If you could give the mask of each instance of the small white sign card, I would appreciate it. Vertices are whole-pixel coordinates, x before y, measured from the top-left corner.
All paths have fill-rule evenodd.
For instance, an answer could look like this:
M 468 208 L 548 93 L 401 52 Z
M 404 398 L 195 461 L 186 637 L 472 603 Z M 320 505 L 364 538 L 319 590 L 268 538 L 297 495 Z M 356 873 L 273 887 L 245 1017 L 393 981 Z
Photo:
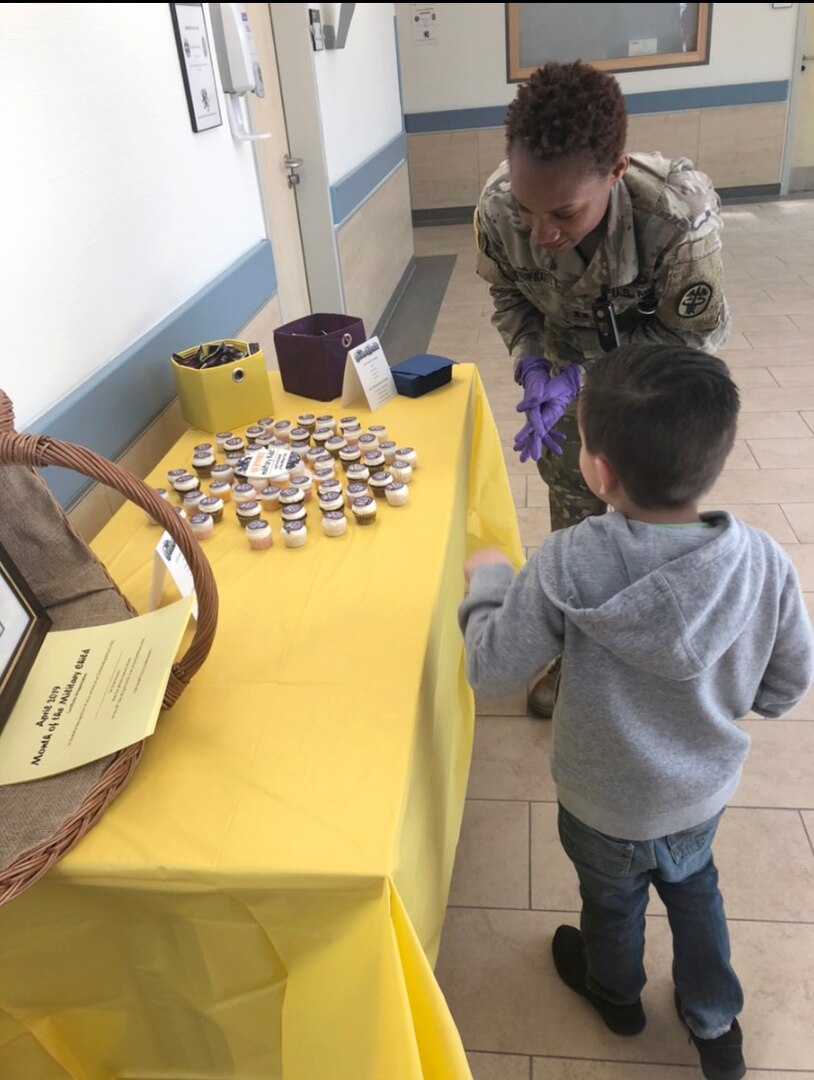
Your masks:
M 370 411 L 374 411 L 397 395 L 397 389 L 383 350 L 377 337 L 373 337 L 349 351 L 345 369 L 341 402 L 343 406 L 351 404 L 364 394 Z
M 153 572 L 148 603 L 148 610 L 155 610 L 159 603 L 168 571 L 183 598 L 194 594 L 195 588 L 191 571 L 175 540 L 165 530 L 155 549 L 153 563 Z M 193 603 L 191 614 L 197 621 L 198 605 L 196 597 Z

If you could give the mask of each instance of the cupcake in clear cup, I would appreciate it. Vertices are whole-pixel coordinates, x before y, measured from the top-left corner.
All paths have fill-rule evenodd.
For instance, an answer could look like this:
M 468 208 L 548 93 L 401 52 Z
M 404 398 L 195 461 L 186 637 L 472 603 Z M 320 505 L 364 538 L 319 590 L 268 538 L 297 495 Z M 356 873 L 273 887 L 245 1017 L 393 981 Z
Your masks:
M 388 466 L 395 460 L 397 445 L 394 441 L 388 440 L 380 440 L 378 449 L 384 454 L 385 462 Z
M 260 518 L 256 518 L 248 522 L 246 528 L 245 533 L 250 547 L 254 550 L 265 550 L 271 547 L 273 543 L 273 536 L 271 527 L 268 522 Z
M 200 490 L 185 492 L 182 497 L 182 505 L 188 516 L 188 517 L 197 512 L 200 503 L 203 497 L 203 494 Z
M 371 492 L 375 498 L 381 499 L 385 498 L 385 491 L 388 485 L 392 482 L 393 478 L 390 472 L 385 470 L 380 470 L 371 474 L 368 484 Z
M 210 496 L 202 498 L 198 506 L 198 510 L 211 516 L 215 524 L 219 523 L 223 519 L 224 505 L 223 500 L 217 496 Z
M 348 484 L 345 494 L 345 498 L 348 506 L 352 506 L 353 501 L 357 498 L 369 496 L 370 492 L 366 483 L 358 482 L 353 482 Z
M 359 448 L 348 445 L 339 451 L 339 460 L 346 471 L 350 465 L 359 463 L 361 460 L 361 452 Z
M 307 503 L 311 501 L 313 488 L 313 482 L 310 476 L 297 476 L 291 478 L 290 486 L 303 492 L 304 502 Z
M 347 478 L 349 483 L 367 483 L 370 477 L 370 471 L 367 466 L 361 463 L 348 465 L 347 472 Z
M 191 474 L 184 472 L 181 476 L 177 476 L 173 482 L 173 487 L 177 494 L 183 498 L 183 495 L 188 492 L 198 491 L 200 488 L 200 480 Z
M 385 460 L 382 451 L 377 449 L 372 451 L 365 452 L 362 457 L 362 463 L 368 467 L 371 473 L 381 470 L 385 467 Z
M 306 544 L 307 538 L 307 527 L 304 521 L 291 521 L 285 523 L 282 528 L 283 537 L 285 545 L 290 548 L 295 548 L 302 547 Z
M 299 504 L 304 502 L 304 492 L 298 488 L 290 486 L 280 491 L 280 502 L 281 508 L 285 506 Z
M 347 530 L 347 520 L 345 514 L 340 510 L 332 510 L 322 514 L 322 524 L 325 535 L 331 537 L 337 537 L 345 534 Z
M 242 455 L 245 449 L 245 441 L 242 437 L 234 435 L 225 440 L 223 448 L 224 453 L 228 455 L 238 453 Z
M 261 505 L 255 500 L 249 500 L 242 503 L 236 507 L 236 514 L 238 522 L 245 529 L 250 521 L 261 517 Z
M 408 501 L 409 490 L 404 483 L 397 481 L 392 481 L 385 489 L 385 495 L 389 505 L 398 507 L 406 505 Z
M 293 504 L 281 508 L 281 516 L 283 522 L 298 521 L 305 521 L 307 517 L 307 512 L 303 504 Z
M 260 493 L 260 501 L 264 512 L 273 512 L 280 509 L 279 497 L 280 495 L 280 489 L 274 486 L 266 486 Z
M 233 485 L 232 490 L 233 499 L 237 508 L 244 502 L 254 500 L 256 493 L 254 486 L 246 481 L 238 484 Z
M 214 525 L 211 516 L 205 513 L 195 513 L 189 519 L 189 526 L 197 540 L 202 541 L 211 538 L 214 532 Z
M 418 461 L 418 457 L 417 453 L 413 447 L 407 446 L 396 449 L 396 458 L 407 462 L 413 469 L 417 468 Z
M 406 461 L 397 457 L 390 468 L 394 480 L 407 484 L 411 482 L 413 469 L 411 465 Z
M 314 481 L 317 486 L 318 487 L 329 480 L 336 480 L 336 473 L 335 468 L 333 465 L 329 467 L 321 467 L 314 470 Z
M 379 449 L 378 437 L 369 431 L 360 435 L 358 441 L 358 446 L 361 452 L 365 452 Z
M 170 487 L 175 492 L 175 481 L 182 476 L 189 475 L 188 470 L 181 468 L 173 468 L 168 471 L 167 476 L 167 480 Z
M 318 504 L 320 509 L 323 514 L 329 512 L 342 510 L 344 506 L 344 499 L 341 490 L 322 490 L 318 496 Z
M 210 478 L 213 465 L 215 465 L 215 455 L 211 448 L 209 449 L 200 451 L 196 450 L 193 455 L 192 462 L 192 467 L 195 473 L 199 478 L 204 479 Z
M 377 513 L 375 499 L 371 496 L 363 496 L 358 498 L 354 498 L 351 504 L 351 508 L 357 524 L 361 526 L 371 525 L 375 522 Z
M 214 481 L 220 481 L 231 482 L 234 476 L 234 467 L 227 462 L 214 465 L 211 470 L 211 479 Z

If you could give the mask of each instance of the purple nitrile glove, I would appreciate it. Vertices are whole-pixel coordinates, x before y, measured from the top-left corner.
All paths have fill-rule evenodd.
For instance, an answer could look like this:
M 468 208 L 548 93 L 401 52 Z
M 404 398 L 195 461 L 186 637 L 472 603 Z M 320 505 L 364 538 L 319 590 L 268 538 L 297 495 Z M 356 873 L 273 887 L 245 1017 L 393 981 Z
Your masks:
M 520 453 L 520 461 L 524 462 L 529 459 L 539 460 L 544 446 L 549 452 L 559 455 L 563 454 L 559 443 L 565 440 L 565 435 L 552 429 L 578 394 L 580 386 L 580 378 L 578 368 L 574 365 L 569 365 L 558 375 L 547 381 L 543 400 L 539 405 L 523 410 L 522 405 L 518 406 L 518 411 L 526 411 L 527 422 L 515 438 L 514 449 Z
M 580 389 L 580 375 L 577 365 L 571 364 L 564 368 L 561 373 L 548 380 L 545 394 L 540 406 L 540 412 L 545 432 L 550 431 L 563 415 L 568 407 L 577 397 Z
M 545 389 L 550 376 L 550 363 L 541 356 L 525 356 L 520 358 L 515 369 L 515 380 L 524 388 L 525 396 L 518 407 L 518 411 L 524 411 L 540 404 L 545 396 Z
M 514 443 L 514 451 L 519 452 L 521 464 L 530 459 L 536 461 L 542 456 L 543 447 L 557 455 L 562 455 L 562 450 L 559 443 L 565 440 L 566 436 L 558 431 L 554 430 L 544 434 L 540 433 L 539 409 L 534 420 L 529 420 L 517 434 Z M 529 414 L 534 415 L 531 410 Z

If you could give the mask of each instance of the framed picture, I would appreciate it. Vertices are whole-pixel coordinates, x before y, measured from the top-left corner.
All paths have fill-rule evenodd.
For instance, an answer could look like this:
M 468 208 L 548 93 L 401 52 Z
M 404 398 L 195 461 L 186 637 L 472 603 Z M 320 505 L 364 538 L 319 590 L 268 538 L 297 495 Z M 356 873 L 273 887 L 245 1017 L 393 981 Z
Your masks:
M 601 3 L 574 4 L 560 3 L 506 3 L 507 82 L 526 80 L 539 67 L 551 61 L 564 62 L 583 60 L 600 70 L 618 72 L 709 63 L 712 13 L 712 3 L 649 4 Z
M 0 544 L 0 730 L 10 713 L 51 624 L 51 620 L 40 605 L 6 550 Z
M 222 124 L 214 67 L 214 60 L 202 3 L 169 3 L 170 10 L 192 128 L 197 133 L 215 128 Z

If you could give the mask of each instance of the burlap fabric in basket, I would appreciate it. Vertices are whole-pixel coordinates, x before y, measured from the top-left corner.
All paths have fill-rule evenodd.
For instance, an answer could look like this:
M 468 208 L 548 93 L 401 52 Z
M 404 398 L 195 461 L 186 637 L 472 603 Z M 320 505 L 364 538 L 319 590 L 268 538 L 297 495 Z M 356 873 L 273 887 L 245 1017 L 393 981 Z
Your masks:
M 59 630 L 126 620 L 135 613 L 100 563 L 72 527 L 33 466 L 62 465 L 111 486 L 148 511 L 173 536 L 187 560 L 195 580 L 199 609 L 194 639 L 185 655 L 174 666 L 162 706 L 169 709 L 208 654 L 217 622 L 217 593 L 211 569 L 185 522 L 177 516 L 171 506 L 134 475 L 85 448 L 44 437 L 14 433 L 12 405 L 0 389 L 0 539 Z M 141 757 L 143 742 L 101 760 L 60 775 L 18 785 L 0 786 L 0 904 L 8 902 L 44 874 L 89 830 L 128 781 Z

